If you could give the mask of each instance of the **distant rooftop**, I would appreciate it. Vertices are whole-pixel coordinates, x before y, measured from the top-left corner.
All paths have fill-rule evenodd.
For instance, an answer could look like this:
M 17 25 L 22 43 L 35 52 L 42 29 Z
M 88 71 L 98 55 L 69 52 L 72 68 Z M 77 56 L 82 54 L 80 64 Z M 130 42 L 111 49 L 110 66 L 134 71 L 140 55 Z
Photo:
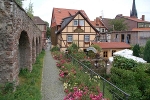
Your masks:
M 34 23 L 37 24 L 47 24 L 38 16 L 34 16 L 33 19 Z

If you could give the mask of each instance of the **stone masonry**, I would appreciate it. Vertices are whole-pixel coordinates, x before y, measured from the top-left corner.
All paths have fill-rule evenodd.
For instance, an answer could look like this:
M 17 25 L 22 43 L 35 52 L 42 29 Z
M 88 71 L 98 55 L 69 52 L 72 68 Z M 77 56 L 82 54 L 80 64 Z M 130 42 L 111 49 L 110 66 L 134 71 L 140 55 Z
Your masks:
M 26 68 L 32 71 L 32 65 L 35 61 L 36 60 L 36 56 L 41 52 L 42 48 L 42 39 L 41 32 L 38 27 L 34 24 L 33 20 L 26 14 L 25 10 L 16 3 L 15 0 L 0 0 L 0 83 L 3 84 L 7 82 L 15 82 L 16 84 L 17 85 L 19 81 L 18 79 L 18 75 L 21 68 Z

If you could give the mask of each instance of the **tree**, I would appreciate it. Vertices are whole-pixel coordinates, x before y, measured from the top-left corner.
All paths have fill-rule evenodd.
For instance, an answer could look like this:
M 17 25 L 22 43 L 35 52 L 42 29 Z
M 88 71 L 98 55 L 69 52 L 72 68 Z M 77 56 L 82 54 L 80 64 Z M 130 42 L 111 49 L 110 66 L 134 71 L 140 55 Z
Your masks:
M 149 64 L 150 62 L 150 52 L 149 54 L 150 50 L 150 40 L 148 40 L 145 46 L 144 53 L 144 60 L 146 60 Z
M 140 49 L 139 44 L 136 44 L 133 48 L 133 56 L 140 57 Z
M 23 4 L 22 1 L 24 0 L 15 0 L 17 4 L 21 6 L 22 8 Z
M 124 22 L 124 19 L 120 19 L 122 18 L 118 19 L 110 20 L 110 25 L 113 26 L 112 30 L 115 31 L 123 31 L 127 30 L 127 23 Z
M 45 22 L 47 27 L 46 37 L 50 37 L 51 35 L 49 24 L 46 20 Z
M 33 7 L 33 2 L 32 4 L 30 0 L 29 7 L 25 9 L 26 11 L 26 12 L 30 18 L 33 18 L 33 12 L 34 14 Z

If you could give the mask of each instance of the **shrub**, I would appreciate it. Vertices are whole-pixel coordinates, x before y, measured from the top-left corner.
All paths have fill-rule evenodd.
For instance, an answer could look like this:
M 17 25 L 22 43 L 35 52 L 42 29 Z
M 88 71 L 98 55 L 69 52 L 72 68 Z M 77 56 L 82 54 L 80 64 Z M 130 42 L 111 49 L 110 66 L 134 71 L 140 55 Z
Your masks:
M 148 40 L 145 47 L 144 52 L 144 60 L 146 60 L 149 64 L 150 62 L 150 52 L 149 54 L 150 48 L 150 40 Z
M 138 44 L 136 44 L 133 48 L 133 56 L 139 57 L 140 55 L 140 48 Z
M 53 46 L 55 47 L 51 48 L 51 52 L 58 51 L 60 51 L 60 48 L 57 46 Z
M 115 67 L 129 70 L 130 69 L 135 68 L 133 67 L 137 67 L 137 62 L 131 59 L 129 59 L 119 56 L 115 56 L 114 59 L 113 63 L 113 67 Z
M 68 51 L 68 53 L 72 54 L 73 53 L 77 53 L 79 48 L 76 43 L 73 42 L 67 49 Z

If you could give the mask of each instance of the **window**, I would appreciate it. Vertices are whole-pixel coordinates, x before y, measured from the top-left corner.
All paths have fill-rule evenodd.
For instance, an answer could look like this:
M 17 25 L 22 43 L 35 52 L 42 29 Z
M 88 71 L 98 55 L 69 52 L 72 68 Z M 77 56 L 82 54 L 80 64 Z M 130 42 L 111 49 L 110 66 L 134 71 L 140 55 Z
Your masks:
M 103 27 L 102 32 L 105 32 L 105 29 Z
M 118 34 L 116 34 L 116 38 L 118 38 Z
M 84 26 L 84 20 L 74 20 L 73 25 L 76 26 Z
M 84 20 L 79 20 L 79 26 L 84 26 Z
M 127 34 L 127 43 L 130 44 L 131 35 L 129 34 Z
M 124 42 L 124 34 L 121 34 L 121 42 Z
M 90 36 L 89 35 L 85 35 L 84 40 L 86 41 L 84 42 L 89 42 L 90 40 Z
M 73 40 L 73 39 L 72 35 L 67 35 L 67 42 L 72 42 Z
M 117 52 L 115 51 L 117 50 L 112 50 L 112 55 L 113 57 L 113 53 Z
M 103 53 L 103 57 L 107 57 L 108 53 L 109 52 L 105 51 Z
M 74 20 L 73 26 L 74 24 L 74 26 L 78 26 L 78 20 Z

